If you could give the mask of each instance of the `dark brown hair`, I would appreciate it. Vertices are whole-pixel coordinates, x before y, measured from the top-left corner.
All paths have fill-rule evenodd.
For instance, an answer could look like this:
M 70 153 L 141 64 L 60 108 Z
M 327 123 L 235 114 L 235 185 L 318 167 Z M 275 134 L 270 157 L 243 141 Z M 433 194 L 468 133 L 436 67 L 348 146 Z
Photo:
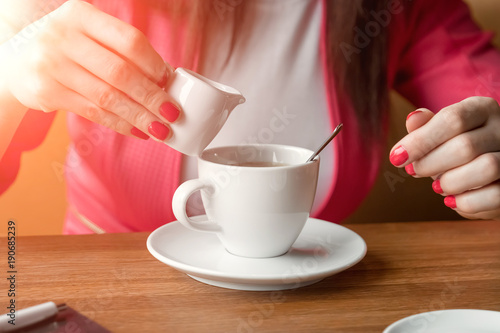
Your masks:
M 388 108 L 388 84 L 387 75 L 388 35 L 387 28 L 380 25 L 378 30 L 372 30 L 378 24 L 371 13 L 378 13 L 387 7 L 388 0 L 337 0 L 333 1 L 326 1 L 327 6 L 326 35 L 327 59 L 328 69 L 334 73 L 336 80 L 336 89 L 342 105 L 351 105 L 356 113 L 361 129 L 368 139 L 379 137 L 382 133 L 382 119 Z

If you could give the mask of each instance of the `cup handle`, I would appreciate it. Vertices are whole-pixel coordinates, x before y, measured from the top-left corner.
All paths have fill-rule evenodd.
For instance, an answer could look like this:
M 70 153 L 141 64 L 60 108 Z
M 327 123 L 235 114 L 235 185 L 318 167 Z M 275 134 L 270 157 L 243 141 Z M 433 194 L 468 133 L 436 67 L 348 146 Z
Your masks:
M 219 225 L 214 222 L 207 219 L 201 220 L 188 217 L 186 211 L 187 202 L 190 196 L 196 191 L 204 189 L 213 192 L 213 186 L 198 179 L 192 179 L 181 184 L 174 193 L 172 201 L 172 206 L 173 212 L 178 221 L 186 227 L 192 230 L 206 232 L 219 232 L 223 230 Z

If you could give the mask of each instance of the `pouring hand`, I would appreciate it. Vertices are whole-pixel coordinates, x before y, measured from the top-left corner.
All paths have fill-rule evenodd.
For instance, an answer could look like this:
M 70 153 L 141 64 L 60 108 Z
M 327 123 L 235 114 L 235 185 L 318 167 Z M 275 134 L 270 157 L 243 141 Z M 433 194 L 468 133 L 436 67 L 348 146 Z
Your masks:
M 462 216 L 473 219 L 500 219 L 500 130 L 500 108 L 497 102 L 493 99 L 485 97 L 472 97 L 444 108 L 435 115 L 430 111 L 425 109 L 420 109 L 415 113 L 410 115 L 406 123 L 409 134 L 399 141 L 391 150 L 390 159 L 395 166 L 406 168 L 407 172 L 417 177 L 434 177 L 433 190 L 445 196 L 445 204 L 454 209 Z
M 125 135 L 134 135 L 145 138 L 151 136 L 162 141 L 167 140 L 170 135 L 169 123 L 175 121 L 179 115 L 180 109 L 162 88 L 173 69 L 165 63 L 140 31 L 82 1 L 70 0 L 51 13 L 22 30 L 9 41 L 0 46 L 0 76 L 4 87 L 21 103 L 26 107 L 45 111 L 62 110 L 73 112 Z

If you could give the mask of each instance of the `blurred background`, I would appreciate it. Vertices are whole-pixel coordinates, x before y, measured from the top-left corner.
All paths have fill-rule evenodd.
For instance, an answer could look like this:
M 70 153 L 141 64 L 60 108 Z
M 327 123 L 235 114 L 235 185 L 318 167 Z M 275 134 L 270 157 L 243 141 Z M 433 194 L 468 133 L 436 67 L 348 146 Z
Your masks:
M 66 130 L 66 116 L 60 111 L 45 141 L 38 148 L 23 155 L 19 174 L 14 184 L 0 198 L 0 220 L 2 226 L 9 220 L 16 220 L 18 235 L 48 235 L 61 233 L 66 208 L 65 189 L 63 170 L 66 152 L 69 142 L 69 137 Z M 345 222 L 352 223 L 365 223 L 385 221 L 449 220 L 459 219 L 459 215 L 444 206 L 442 197 L 431 190 L 431 179 L 414 179 L 390 165 L 387 157 L 381 168 L 379 177 L 373 190 L 358 211 Z M 500 0 L 467 0 L 477 21 L 484 29 L 496 31 L 495 44 L 500 47 L 500 21 L 498 17 L 500 10 Z M 406 116 L 414 107 L 398 95 L 392 94 L 392 112 L 390 133 L 387 145 L 387 156 L 390 149 L 406 132 L 404 125 Z M 0 228 L 0 235 L 6 235 L 6 228 Z

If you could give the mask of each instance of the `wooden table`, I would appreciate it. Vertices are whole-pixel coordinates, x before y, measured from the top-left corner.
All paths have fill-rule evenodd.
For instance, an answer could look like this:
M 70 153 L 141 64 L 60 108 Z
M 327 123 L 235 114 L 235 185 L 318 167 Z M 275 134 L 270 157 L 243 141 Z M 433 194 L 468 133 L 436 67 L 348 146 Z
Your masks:
M 453 221 L 441 222 L 385 223 L 346 225 L 365 239 L 369 249 L 366 257 L 356 266 L 313 285 L 293 290 L 277 292 L 254 292 L 223 289 L 200 283 L 156 260 L 146 249 L 147 233 L 65 236 L 17 237 L 17 285 L 16 304 L 21 308 L 48 301 L 63 302 L 114 332 L 357 332 L 361 333 L 380 332 L 392 322 L 416 313 L 441 309 L 462 308 L 486 309 L 500 311 L 500 223 L 488 221 Z M 1 291 L 1 308 L 8 302 L 6 292 Z M 4 249 L 5 237 L 0 245 Z

